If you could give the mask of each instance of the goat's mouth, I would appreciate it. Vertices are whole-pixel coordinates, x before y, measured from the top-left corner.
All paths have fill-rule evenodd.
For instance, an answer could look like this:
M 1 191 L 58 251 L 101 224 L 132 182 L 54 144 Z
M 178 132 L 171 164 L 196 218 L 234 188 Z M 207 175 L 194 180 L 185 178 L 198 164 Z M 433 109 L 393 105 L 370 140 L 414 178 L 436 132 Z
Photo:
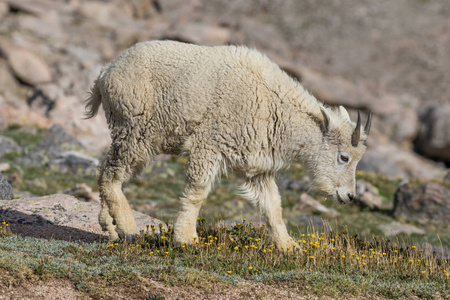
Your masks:
M 338 191 L 336 191 L 336 198 L 339 204 L 346 204 L 346 203 L 340 196 Z

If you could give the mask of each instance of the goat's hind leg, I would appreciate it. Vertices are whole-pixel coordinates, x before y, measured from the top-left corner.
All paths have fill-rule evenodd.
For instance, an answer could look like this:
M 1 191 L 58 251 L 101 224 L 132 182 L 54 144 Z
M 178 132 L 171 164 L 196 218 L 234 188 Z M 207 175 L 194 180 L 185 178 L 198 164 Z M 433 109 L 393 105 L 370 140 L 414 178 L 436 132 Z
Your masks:
M 136 142 L 133 138 L 132 132 L 124 138 L 114 140 L 105 159 L 98 168 L 97 177 L 100 193 L 102 207 L 99 216 L 99 222 L 104 231 L 108 231 L 112 240 L 116 239 L 119 237 L 131 241 L 138 232 L 132 211 L 126 198 L 122 191 L 122 184 L 130 179 L 132 175 L 140 172 L 152 155 L 149 150 L 142 141 Z

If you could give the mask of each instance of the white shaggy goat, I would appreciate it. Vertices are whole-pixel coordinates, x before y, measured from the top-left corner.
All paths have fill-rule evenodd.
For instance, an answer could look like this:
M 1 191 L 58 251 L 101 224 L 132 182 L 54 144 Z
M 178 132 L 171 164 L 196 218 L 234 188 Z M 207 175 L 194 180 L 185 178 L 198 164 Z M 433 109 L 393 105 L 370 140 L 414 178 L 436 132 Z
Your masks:
M 343 203 L 351 201 L 355 192 L 355 168 L 366 148 L 364 144 L 370 128 L 370 116 L 363 130 L 359 119 L 354 125 L 344 107 L 334 110 L 327 108 L 265 56 L 258 52 L 244 47 L 229 46 L 207 47 L 169 41 L 141 42 L 123 52 L 120 56 L 104 67 L 94 85 L 86 106 L 88 117 L 94 117 L 103 103 L 113 142 L 107 156 L 98 168 L 98 180 L 102 206 L 99 221 L 103 229 L 108 231 L 113 240 L 119 237 L 129 239 L 138 232 L 131 210 L 121 189 L 122 183 L 138 172 L 159 153 L 188 155 L 189 159 L 186 168 L 186 184 L 181 201 L 181 209 L 174 228 L 176 241 L 191 243 L 196 233 L 196 222 L 201 205 L 207 196 L 216 177 L 229 168 L 242 171 L 246 178 L 242 195 L 260 209 L 267 222 L 271 237 L 279 248 L 293 244 L 283 221 L 280 195 L 275 180 L 276 173 L 286 164 L 298 162 L 304 165 L 313 179 L 313 184 L 316 189 Z

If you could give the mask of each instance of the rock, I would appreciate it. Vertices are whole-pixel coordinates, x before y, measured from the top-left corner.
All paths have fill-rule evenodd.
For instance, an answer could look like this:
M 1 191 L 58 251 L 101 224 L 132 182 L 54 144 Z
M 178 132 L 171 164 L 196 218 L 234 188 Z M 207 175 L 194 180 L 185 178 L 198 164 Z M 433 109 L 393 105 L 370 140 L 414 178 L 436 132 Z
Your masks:
M 57 85 L 50 83 L 45 84 L 41 84 L 35 87 L 27 96 L 27 102 L 30 108 L 34 111 L 39 111 L 45 116 L 49 117 L 51 109 L 53 110 L 59 97 L 63 96 L 63 92 Z
M 9 10 L 9 6 L 8 3 L 4 2 L 0 2 L 0 19 L 6 18 L 4 17 L 8 14 Z
M 421 117 L 422 124 L 418 138 L 416 142 L 416 149 L 421 153 L 428 157 L 448 162 L 450 162 L 450 104 L 439 104 L 432 107 L 425 111 Z
M 13 191 L 12 187 L 8 181 L 3 177 L 1 173 L 0 174 L 0 200 L 11 200 L 13 197 Z
M 27 165 L 41 166 L 45 164 L 49 163 L 54 160 L 60 158 L 61 153 L 68 151 L 83 151 L 84 149 L 80 143 L 74 138 L 70 135 L 66 133 L 62 126 L 55 124 L 50 128 L 45 136 L 36 146 L 31 149 L 29 154 L 18 158 L 17 162 Z
M 251 18 L 244 18 L 239 21 L 239 26 L 242 30 L 245 37 L 243 43 L 249 47 L 254 47 L 257 49 L 264 49 L 264 53 L 270 54 L 269 57 L 277 61 L 277 57 L 281 57 L 284 59 L 290 59 L 292 56 L 292 50 L 287 41 L 273 25 Z
M 39 113 L 32 111 L 29 106 L 16 95 L 12 91 L 4 90 L 0 90 L 0 127 L 5 128 L 10 125 L 14 125 L 18 124 L 23 125 L 31 125 L 36 126 L 42 128 L 48 128 L 50 123 L 49 119 L 43 116 Z
M 6 163 L 0 163 L 0 172 L 4 172 L 10 170 L 11 167 L 10 164 Z
M 335 210 L 330 208 L 326 207 L 307 194 L 303 192 L 300 196 L 299 202 L 296 206 L 296 210 L 306 213 L 319 213 L 326 214 L 332 216 L 336 216 L 340 214 Z
M 393 215 L 397 218 L 404 218 L 410 220 L 414 220 L 422 224 L 430 223 L 441 224 L 448 224 L 450 213 L 450 190 L 437 183 L 431 182 L 427 182 L 417 188 L 408 184 L 404 184 L 398 187 L 394 197 L 394 204 Z
M 64 32 L 61 25 L 61 13 L 55 10 L 51 10 L 40 16 L 28 15 L 20 15 L 18 18 L 18 25 L 21 31 L 31 32 L 37 37 L 43 40 L 51 40 L 53 43 L 62 44 L 67 41 L 70 37 L 66 34 Z
M 11 73 L 9 67 L 7 63 L 4 59 L 0 59 L 0 93 L 4 94 L 7 89 L 10 93 L 15 94 L 18 88 L 18 83 L 17 81 Z
M 76 151 L 66 151 L 56 154 L 56 158 L 48 162 L 48 166 L 52 169 L 57 171 L 64 172 L 70 171 L 76 173 L 84 173 L 82 174 L 92 173 L 99 162 L 99 160 L 95 158 L 82 154 Z
M 42 83 L 48 82 L 52 80 L 52 77 L 50 69 L 45 61 L 29 50 L 17 47 L 10 46 L 7 50 L 7 58 L 12 70 L 17 77 L 22 81 L 28 84 L 33 86 Z
M 192 43 L 200 45 L 221 45 L 226 44 L 230 37 L 230 33 L 228 29 L 222 27 L 201 23 L 189 23 L 178 26 L 174 32 L 168 34 L 167 38 L 184 42 Z
M 399 223 L 400 222 L 393 222 L 390 224 L 382 224 L 377 226 L 383 231 L 386 236 L 394 236 L 400 234 L 405 234 L 409 235 L 414 234 L 418 234 L 422 235 L 426 233 L 425 231 L 416 227 L 412 225 Z
M 4 156 L 4 155 L 9 153 L 20 152 L 22 151 L 22 147 L 18 144 L 12 139 L 8 137 L 0 135 L 0 157 Z
M 363 180 L 357 180 L 356 183 L 356 197 L 354 203 L 358 204 L 361 207 L 367 207 L 371 209 L 375 208 L 380 209 L 382 206 L 382 200 L 378 193 L 377 189 L 369 183 Z
M 30 192 L 26 191 L 22 191 L 15 189 L 13 189 L 13 199 L 18 199 L 29 198 L 38 197 L 35 195 Z
M 403 107 L 403 109 L 394 113 L 391 113 L 381 116 L 378 123 L 377 121 L 378 129 L 383 132 L 387 135 L 393 140 L 399 143 L 405 143 L 411 144 L 416 138 L 418 133 L 419 127 L 419 121 L 417 113 L 415 110 L 407 107 Z
M 8 3 L 11 11 L 18 12 L 20 12 L 28 14 L 39 15 L 44 15 L 47 11 L 48 13 L 49 4 L 52 4 L 47 1 L 19 0 L 7 0 Z
M 43 197 L 39 197 L 24 199 L 5 201 L 0 202 L 0 219 L 5 220 L 10 223 L 12 232 L 30 236 L 68 240 L 98 241 L 98 240 L 106 237 L 98 223 L 98 215 L 100 211 L 100 204 L 96 202 L 85 202 L 77 200 L 74 196 L 56 194 Z M 136 220 L 138 230 L 146 230 L 146 225 L 155 225 L 158 229 L 161 221 L 136 211 L 132 211 Z
M 76 198 L 81 201 L 88 202 L 100 202 L 99 194 L 98 192 L 94 193 L 90 187 L 83 183 L 79 184 L 76 184 L 76 186 L 72 188 L 66 190 L 61 193 L 65 194 L 70 195 L 75 197 Z
M 417 178 L 431 179 L 432 178 L 443 178 L 446 169 L 410 151 L 402 149 L 394 143 L 389 142 L 387 143 L 373 144 L 369 147 L 357 166 L 357 170 L 379 173 L 391 178 L 400 178 L 404 179 Z
M 294 180 L 287 176 L 281 176 L 279 180 L 278 179 L 278 183 L 281 189 L 286 190 L 291 190 L 299 192 L 304 192 L 308 190 L 310 186 L 311 180 L 308 176 L 303 177 L 301 180 Z
M 377 113 L 378 101 L 365 89 L 363 87 L 357 86 L 342 78 L 337 76 L 327 76 L 311 69 L 306 67 L 297 67 L 301 82 L 316 98 L 330 105 L 343 105 L 347 108 L 370 109 L 375 113 Z

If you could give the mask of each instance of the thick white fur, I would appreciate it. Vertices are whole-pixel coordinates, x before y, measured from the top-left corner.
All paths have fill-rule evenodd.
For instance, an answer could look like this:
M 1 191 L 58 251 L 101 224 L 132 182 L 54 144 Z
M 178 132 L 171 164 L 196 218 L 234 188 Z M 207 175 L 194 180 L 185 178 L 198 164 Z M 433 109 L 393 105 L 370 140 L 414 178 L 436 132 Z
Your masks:
M 202 203 L 207 196 L 216 177 L 228 169 L 237 169 L 244 172 L 246 179 L 242 195 L 258 207 L 265 217 L 273 240 L 279 248 L 293 245 L 282 219 L 280 195 L 275 181 L 275 175 L 284 165 L 294 162 L 302 163 L 310 174 L 317 189 L 343 202 L 350 201 L 349 194 L 354 194 L 356 164 L 366 149 L 362 142 L 355 148 L 350 143 L 355 126 L 345 109 L 332 110 L 323 106 L 299 84 L 261 53 L 244 47 L 229 46 L 205 47 L 169 41 L 155 41 L 136 44 L 103 68 L 92 89 L 92 94 L 87 103 L 87 115 L 92 118 L 97 113 L 99 106 L 103 104 L 113 140 L 110 150 L 98 169 L 98 180 L 103 208 L 98 219 L 104 230 L 109 231 L 111 238 L 123 237 L 131 238 L 137 231 L 130 207 L 121 190 L 122 183 L 138 172 L 159 153 L 163 153 L 189 156 L 186 172 L 186 185 L 181 202 L 181 210 L 175 225 L 175 237 L 177 241 L 191 243 L 196 233 L 196 221 Z M 350 162 L 343 164 L 338 160 L 340 153 L 350 156 Z M 365 141 L 366 135 L 362 132 L 360 140 Z

